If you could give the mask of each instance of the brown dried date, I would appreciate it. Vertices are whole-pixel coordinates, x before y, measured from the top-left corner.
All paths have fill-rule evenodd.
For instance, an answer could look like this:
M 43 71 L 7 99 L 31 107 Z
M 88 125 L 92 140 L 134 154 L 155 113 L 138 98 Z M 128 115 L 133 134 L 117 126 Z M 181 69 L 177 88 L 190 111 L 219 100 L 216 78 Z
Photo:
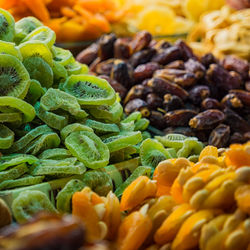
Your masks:
M 218 125 L 220 123 L 224 121 L 225 117 L 224 113 L 222 111 L 214 109 L 210 109 L 212 110 L 207 110 L 198 114 L 189 121 L 189 126 L 194 129 L 201 130 L 208 129 L 212 129 Z
M 164 115 L 165 122 L 167 126 L 186 126 L 188 125 L 191 118 L 197 115 L 197 112 L 196 112 L 192 110 L 186 109 L 179 109 L 181 110 L 176 110 L 168 112 Z
M 226 147 L 228 143 L 230 136 L 230 127 L 224 124 L 220 124 L 212 131 L 209 137 L 208 143 L 211 145 L 216 146 L 218 148 Z
M 210 64 L 217 64 L 218 62 L 218 61 L 214 56 L 212 53 L 208 53 L 204 55 L 201 57 L 201 63 L 207 68 L 209 68 Z
M 127 93 L 127 89 L 121 84 L 116 81 L 117 80 L 112 79 L 108 76 L 104 75 L 99 75 L 100 78 L 107 80 L 114 90 L 120 95 L 121 99 L 124 99 Z
M 238 78 L 233 76 L 221 66 L 216 64 L 210 64 L 209 69 L 208 68 L 206 77 L 209 82 L 217 86 L 226 91 L 228 91 L 232 89 L 235 89 L 240 88 L 241 84 L 241 82 Z
M 124 101 L 124 105 L 125 104 L 130 101 L 137 98 L 141 99 L 145 99 L 148 94 L 154 91 L 151 90 L 153 89 L 148 86 L 138 85 L 134 85 L 129 91 Z
M 245 85 L 245 89 L 248 91 L 250 91 L 250 81 L 246 81 Z
M 184 106 L 184 104 L 181 98 L 175 95 L 168 94 L 164 95 L 164 97 L 163 106 L 166 112 L 170 111 L 183 108 Z
M 189 127 L 183 127 L 179 126 L 181 127 L 166 127 L 168 128 L 164 129 L 164 132 L 165 134 L 174 133 L 182 134 L 188 136 L 195 136 L 195 134 L 193 130 Z
M 165 120 L 164 121 L 164 116 L 161 112 L 157 111 L 151 111 L 151 113 L 149 117 L 150 123 L 151 125 L 156 127 L 160 129 L 162 129 L 166 127 Z
M 142 116 L 147 117 L 150 115 L 150 112 L 148 108 L 148 105 L 144 100 L 137 98 L 135 99 L 134 99 L 128 102 L 125 107 L 124 110 L 126 114 L 129 114 L 135 111 L 140 111 L 142 114 Z
M 136 82 L 145 80 L 143 79 L 151 78 L 153 74 L 156 70 L 160 69 L 160 65 L 157 63 L 153 62 L 149 62 L 149 63 L 139 65 L 135 68 L 134 73 L 134 78 Z
M 112 34 L 106 34 L 102 36 L 99 40 L 99 46 L 98 55 L 101 59 L 102 61 L 113 57 L 114 53 L 114 44 L 116 40 L 116 37 L 114 33 L 110 33 Z
M 232 91 L 231 89 L 229 93 L 236 95 L 241 101 L 244 105 L 249 106 L 250 106 L 250 92 L 242 90 L 238 90 L 234 89 Z
M 117 59 L 115 61 L 110 74 L 111 79 L 114 79 L 120 83 L 126 88 L 130 88 L 133 84 L 133 70 L 131 66 L 127 63 L 122 60 Z
M 114 57 L 120 59 L 128 59 L 130 56 L 130 49 L 131 51 L 129 43 L 130 42 L 130 38 L 119 38 L 115 41 L 114 46 Z
M 243 106 L 242 102 L 241 101 L 234 93 L 230 93 L 230 94 L 225 95 L 221 102 L 225 107 L 236 109 L 234 108 L 242 108 Z
M 247 79 L 248 78 L 249 66 L 248 62 L 245 60 L 244 60 L 232 55 L 228 55 L 230 56 L 227 56 L 223 59 L 222 64 L 225 69 L 229 71 L 234 71 L 240 74 L 243 79 Z
M 130 43 L 131 53 L 132 54 L 141 50 L 149 46 L 150 43 L 152 39 L 152 35 L 147 31 L 140 31 L 135 35 L 133 39 Z
M 89 66 L 89 70 L 92 72 L 96 72 L 97 65 L 101 62 L 101 60 L 98 56 Z
M 98 44 L 94 43 L 92 44 L 87 48 L 77 55 L 76 60 L 81 63 L 89 65 L 96 59 L 98 55 L 98 51 L 99 47 Z
M 165 94 L 170 93 L 170 94 L 179 96 L 182 100 L 185 100 L 188 96 L 188 92 L 176 84 L 174 83 L 172 83 L 162 78 L 158 77 L 155 77 L 148 81 L 148 86 L 152 87 L 155 93 L 156 93 L 161 97 L 163 97 Z
M 159 50 L 156 54 L 156 55 L 153 56 L 152 61 L 155 62 L 156 62 L 162 65 L 165 65 L 169 63 L 177 60 L 180 59 L 181 55 L 180 49 L 178 47 L 174 46 L 168 48 Z
M 149 109 L 153 110 L 159 108 L 157 107 L 161 107 L 163 102 L 162 98 L 161 98 L 157 95 L 154 93 L 149 93 L 146 98 L 146 101 L 148 105 Z
M 189 99 L 196 105 L 200 104 L 203 100 L 210 96 L 210 90 L 208 86 L 204 85 L 197 85 L 193 87 L 189 92 Z
M 141 64 L 144 64 L 149 62 L 156 52 L 156 50 L 152 48 L 148 48 L 137 52 L 133 54 L 129 60 L 130 63 L 134 68 Z
M 162 40 L 154 42 L 151 46 L 152 47 L 158 51 L 159 50 L 168 48 L 172 46 L 170 43 L 164 40 Z
M 205 110 L 212 109 L 221 109 L 221 107 L 222 107 L 220 102 L 217 100 L 213 98 L 207 98 L 203 100 L 201 104 L 201 108 Z
M 189 72 L 193 73 L 194 74 L 196 79 L 201 79 L 205 74 L 206 68 L 198 61 L 191 58 L 187 61 L 186 61 L 184 65 L 185 65 L 185 69 Z
M 191 58 L 195 59 L 196 61 L 197 59 L 197 58 L 194 54 L 191 48 L 182 40 L 178 40 L 175 44 L 180 50 L 181 54 L 181 58 L 185 61 L 186 61 Z
M 169 63 L 163 68 L 170 69 L 178 69 L 183 70 L 185 69 L 184 64 L 185 63 L 181 60 L 178 60 L 174 61 L 170 63 Z
M 104 61 L 103 61 L 97 64 L 95 68 L 95 72 L 100 75 L 105 75 L 109 76 L 110 74 L 115 61 L 115 59 L 109 59 Z
M 246 142 L 246 141 L 243 134 L 238 132 L 233 133 L 230 137 L 230 141 L 228 142 L 231 144 L 238 143 L 242 143 Z

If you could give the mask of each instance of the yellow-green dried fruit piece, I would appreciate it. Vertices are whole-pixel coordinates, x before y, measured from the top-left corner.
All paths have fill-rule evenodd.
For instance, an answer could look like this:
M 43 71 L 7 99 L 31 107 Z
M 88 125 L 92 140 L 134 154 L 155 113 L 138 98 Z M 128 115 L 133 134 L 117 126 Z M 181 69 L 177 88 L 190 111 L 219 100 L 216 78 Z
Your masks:
M 0 40 L 7 41 L 8 41 L 12 42 L 14 38 L 15 32 L 15 21 L 11 14 L 7 11 L 3 9 L 0 8 Z
M 0 149 L 7 149 L 11 147 L 14 141 L 14 132 L 4 125 L 2 124 L 0 124 Z

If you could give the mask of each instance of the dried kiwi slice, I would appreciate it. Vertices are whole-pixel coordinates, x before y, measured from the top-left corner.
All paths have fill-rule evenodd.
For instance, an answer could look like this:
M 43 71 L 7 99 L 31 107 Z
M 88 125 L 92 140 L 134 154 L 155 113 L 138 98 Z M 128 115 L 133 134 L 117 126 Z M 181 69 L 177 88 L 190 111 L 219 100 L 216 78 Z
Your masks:
M 177 156 L 180 157 L 188 157 L 192 155 L 199 155 L 202 150 L 204 146 L 202 142 L 198 141 L 199 140 L 195 137 L 188 137 L 188 138 L 184 140 L 182 148 L 177 152 Z
M 88 110 L 91 115 L 97 119 L 105 120 L 106 121 L 115 123 L 120 121 L 123 112 L 123 108 L 120 103 L 116 101 L 115 103 L 109 106 L 110 105 L 103 105 L 93 108 L 89 108 Z
M 124 119 L 120 122 L 124 123 L 135 122 L 140 120 L 142 116 L 141 113 L 142 112 L 137 111 L 135 112 L 134 112 L 129 115 Z
M 60 130 L 64 128 L 68 123 L 68 118 L 65 116 L 55 114 L 51 112 L 49 112 L 45 110 L 40 106 L 40 102 L 37 102 L 34 107 L 35 107 L 36 113 L 37 116 L 45 123 L 50 127 L 55 129 Z
M 59 212 L 64 213 L 70 213 L 71 211 L 71 203 L 72 197 L 75 192 L 80 191 L 85 187 L 84 183 L 80 180 L 76 179 L 73 179 L 69 181 L 61 191 L 57 194 L 56 199 L 57 201 L 56 206 Z
M 180 149 L 183 145 L 184 141 L 187 137 L 185 135 L 179 134 L 168 134 L 164 136 L 155 136 L 155 140 L 156 139 L 160 142 L 166 147 L 173 148 L 177 150 Z
M 34 105 L 40 98 L 41 96 L 45 94 L 46 90 L 46 88 L 43 88 L 40 83 L 39 81 L 32 79 L 30 81 L 30 86 L 27 94 L 25 98 L 25 100 L 26 100 L 30 103 Z
M 145 118 L 141 118 L 141 119 L 135 122 L 135 126 L 134 130 L 136 131 L 138 130 L 142 131 L 146 130 L 149 124 L 149 120 Z
M 8 123 L 13 123 L 18 122 L 19 124 L 22 120 L 22 114 L 17 112 L 12 112 L 14 113 L 0 113 L 0 122 L 3 123 L 7 122 Z
M 87 171 L 83 176 L 82 180 L 85 185 L 90 187 L 93 191 L 102 196 L 106 196 L 109 192 L 113 190 L 113 185 L 112 180 L 108 173 L 107 173 L 103 171 L 95 170 L 90 170 L 92 171 Z
M 118 198 L 121 197 L 121 196 L 123 192 L 127 187 L 128 186 L 136 179 L 141 176 L 146 176 L 150 177 L 152 169 L 151 167 L 143 166 L 138 166 L 131 175 L 115 190 L 115 193 Z
M 18 197 L 14 200 L 12 204 L 12 208 L 13 214 L 18 223 L 22 223 L 26 222 L 32 218 L 35 214 L 42 211 L 46 211 L 52 213 L 56 213 L 57 211 L 56 210 L 45 193 L 42 192 L 37 190 L 26 190 L 28 191 L 21 192 Z
M 19 44 L 27 35 L 37 28 L 44 25 L 39 21 L 39 20 L 34 17 L 30 17 L 32 16 L 23 18 L 15 23 L 15 39 L 14 37 L 15 42 Z
M 54 148 L 52 149 L 48 149 L 42 152 L 38 157 L 40 159 L 45 159 L 60 160 L 71 157 L 71 152 L 64 148 Z
M 5 97 L 0 97 L 0 106 L 5 106 L 17 109 L 23 113 L 23 121 L 24 123 L 32 121 L 35 117 L 36 114 L 35 111 L 34 107 L 29 104 L 26 102 L 18 98 L 9 96 L 3 96 Z
M 43 126 L 39 126 L 29 132 L 24 136 L 22 137 L 12 145 L 12 147 L 7 151 L 12 153 L 17 152 L 21 150 L 32 141 L 36 139 L 38 137 L 48 132 L 53 132 L 53 130 L 46 125 L 41 125 Z
M 52 49 L 53 56 L 53 60 L 60 64 L 60 65 L 64 66 L 75 61 L 75 60 L 72 54 L 69 50 L 65 50 L 65 49 L 59 47 L 53 46 Z
M 86 166 L 90 168 L 95 169 L 103 167 L 107 165 L 109 161 L 109 156 L 110 158 L 108 147 L 101 140 L 101 139 L 92 132 L 84 131 L 78 131 L 71 133 L 65 140 L 65 144 L 66 146 L 74 156 L 78 158 L 79 161 L 83 162 Z
M 44 176 L 34 176 L 36 177 L 30 176 L 25 176 L 23 177 L 18 179 L 12 180 L 6 180 L 0 183 L 0 190 L 4 190 L 14 188 L 28 186 L 34 185 L 38 184 L 42 182 L 44 178 Z
M 76 97 L 80 105 L 103 105 L 105 104 L 110 105 L 114 103 L 116 98 L 115 92 L 113 89 L 106 80 L 93 76 L 89 75 L 71 75 L 67 80 L 63 86 L 64 91 Z
M 68 74 L 66 70 L 62 65 L 55 61 L 53 61 L 52 69 L 53 71 L 53 87 L 59 87 L 60 82 L 61 83 L 64 83 L 66 80 L 68 76 Z
M 124 132 L 126 131 L 122 132 L 117 135 L 112 136 L 104 138 L 103 141 L 108 147 L 110 152 L 114 152 L 132 145 L 136 145 L 138 143 L 142 141 L 142 137 L 141 132 L 137 131 L 138 132 Z
M 40 101 L 40 104 L 43 109 L 47 111 L 52 111 L 60 109 L 68 112 L 76 118 L 78 119 L 82 119 L 86 117 L 87 113 L 83 110 L 81 108 L 75 97 L 58 89 L 55 89 L 51 88 L 45 93 L 47 94 L 43 95 Z
M 0 124 L 0 149 L 7 149 L 11 147 L 14 141 L 14 132 L 4 125 L 2 124 Z
M 50 49 L 55 42 L 56 38 L 55 32 L 49 28 L 45 26 L 42 26 L 37 28 L 27 35 L 21 42 L 23 43 L 29 41 L 39 41 L 45 43 Z
M 113 124 L 104 123 L 97 121 L 89 119 L 88 118 L 85 122 L 85 123 L 87 126 L 92 128 L 95 132 L 95 133 L 99 134 L 112 133 L 119 133 L 120 131 L 119 127 L 116 124 L 112 123 Z
M 89 70 L 87 65 L 79 63 L 80 62 L 74 61 L 64 66 L 67 71 L 68 75 L 74 75 L 87 74 Z
M 10 169 L 11 170 L 1 171 L 0 174 L 0 184 L 3 181 L 7 180 L 11 180 L 16 179 L 21 176 L 28 172 L 28 168 L 26 164 L 27 163 L 23 163 L 19 165 L 17 165 L 17 166 Z
M 169 153 L 160 142 L 157 141 L 152 139 L 145 139 L 147 140 L 143 141 L 140 147 L 140 154 L 141 162 L 143 166 L 149 166 L 155 168 L 161 161 L 172 158 L 171 157 L 171 155 Z
M 79 175 L 83 174 L 86 170 L 86 168 L 83 163 L 79 162 L 77 162 L 77 159 L 73 157 L 69 158 L 68 158 L 61 160 L 49 160 L 51 159 L 40 160 L 40 162 L 35 164 L 37 166 L 31 171 L 32 175 L 37 176 L 43 175 L 48 176 L 52 176 L 63 177 L 73 175 Z
M 17 97 L 23 99 L 26 95 L 28 91 L 30 78 L 28 73 L 27 71 L 20 60 L 19 60 L 14 56 L 6 54 L 1 54 L 0 59 L 0 95 L 3 96 L 12 96 Z
M 84 131 L 93 132 L 93 129 L 89 127 L 79 123 L 72 123 L 74 124 L 70 124 L 63 128 L 60 133 L 61 133 L 61 137 L 63 141 L 64 141 L 67 136 L 71 133 L 77 131 Z
M 20 150 L 20 152 L 27 153 L 29 153 L 33 155 L 36 155 L 47 149 L 58 147 L 60 144 L 60 137 L 56 134 L 58 133 L 48 132 L 46 133 L 45 133 L 33 141 L 25 147 Z
M 41 86 L 44 87 L 48 88 L 52 86 L 53 84 L 53 73 L 52 69 L 48 63 L 42 58 L 38 56 L 32 56 L 25 59 L 24 58 L 23 64 L 29 73 L 31 79 L 34 79 L 40 82 Z
M 15 32 L 15 21 L 11 14 L 7 11 L 0 8 L 0 40 L 7 41 L 8 41 L 12 42 L 14 38 Z
M 16 57 L 21 61 L 23 60 L 23 58 L 20 51 L 16 46 L 15 48 L 15 44 L 11 42 L 7 42 L 3 41 L 0 40 L 0 54 L 9 54 Z

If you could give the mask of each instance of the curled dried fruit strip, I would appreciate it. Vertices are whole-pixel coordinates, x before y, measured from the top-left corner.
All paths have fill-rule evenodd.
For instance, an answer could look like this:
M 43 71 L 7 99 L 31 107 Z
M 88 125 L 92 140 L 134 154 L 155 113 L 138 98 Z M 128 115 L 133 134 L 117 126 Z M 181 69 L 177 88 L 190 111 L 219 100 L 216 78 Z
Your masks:
M 238 187 L 235 193 L 235 198 L 237 202 L 238 207 L 243 211 L 249 214 L 250 216 L 250 185 L 246 185 Z
M 129 185 L 124 191 L 121 200 L 120 207 L 121 211 L 123 211 L 131 209 L 137 206 L 138 205 L 147 198 L 153 197 L 155 196 L 157 187 L 155 182 L 150 180 L 148 177 L 144 176 L 140 176 Z M 138 193 L 140 193 L 140 196 L 138 196 Z

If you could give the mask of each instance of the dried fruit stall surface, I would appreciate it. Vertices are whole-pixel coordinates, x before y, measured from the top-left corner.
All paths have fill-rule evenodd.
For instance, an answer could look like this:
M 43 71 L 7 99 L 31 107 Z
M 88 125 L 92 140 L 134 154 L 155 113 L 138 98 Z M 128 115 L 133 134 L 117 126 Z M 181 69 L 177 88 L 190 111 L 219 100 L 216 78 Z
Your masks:
M 217 59 L 210 53 L 206 54 L 201 57 L 196 56 L 188 45 L 182 41 L 171 44 L 163 40 L 158 41 L 154 40 L 149 32 L 141 31 L 132 38 L 116 38 L 113 34 L 105 35 L 80 53 L 76 59 L 80 62 L 88 64 L 92 73 L 110 82 L 112 86 L 121 96 L 126 114 L 136 111 L 140 111 L 143 117 L 147 117 L 152 125 L 168 133 L 176 132 L 191 136 L 196 136 L 201 140 L 218 147 L 224 147 L 236 142 L 243 143 L 250 139 L 250 89 L 249 64 L 246 60 L 230 55 L 221 60 Z
M 200 152 L 199 161 L 195 164 L 184 158 L 170 159 L 160 162 L 154 171 L 153 180 L 144 174 L 135 179 L 125 188 L 120 201 L 111 190 L 106 196 L 100 196 L 88 187 L 82 189 L 74 193 L 72 201 L 72 207 L 73 219 L 67 216 L 59 220 L 59 216 L 43 216 L 34 219 L 30 222 L 16 228 L 6 228 L 3 232 L 0 245 L 8 249 L 19 250 L 18 243 L 25 249 L 31 249 L 31 240 L 39 236 L 43 236 L 45 240 L 40 244 L 47 249 L 52 249 L 52 242 L 57 242 L 59 249 L 79 249 L 80 245 L 85 249 L 102 249 L 135 250 L 140 249 L 155 250 L 170 249 L 168 250 L 193 249 L 207 250 L 214 249 L 250 249 L 250 206 L 249 202 L 250 194 L 250 169 L 249 162 L 250 158 L 249 149 L 250 143 L 244 145 L 236 144 L 223 151 L 212 146 L 206 147 Z M 85 230 L 82 229 L 81 221 L 85 226 Z M 72 248 L 67 248 L 70 243 Z M 46 224 L 45 219 L 50 220 Z M 35 232 L 31 230 L 34 226 Z

